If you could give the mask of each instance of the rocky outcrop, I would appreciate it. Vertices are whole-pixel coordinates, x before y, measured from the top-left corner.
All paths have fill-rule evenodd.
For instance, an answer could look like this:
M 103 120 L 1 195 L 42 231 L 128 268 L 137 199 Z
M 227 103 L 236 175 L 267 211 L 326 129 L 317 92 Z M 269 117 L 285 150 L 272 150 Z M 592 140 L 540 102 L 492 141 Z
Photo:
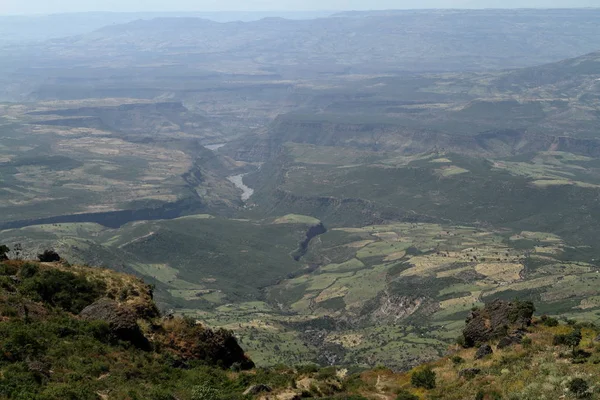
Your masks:
M 82 310 L 79 316 L 88 321 L 103 321 L 109 324 L 111 332 L 117 339 L 130 342 L 139 348 L 148 349 L 150 346 L 149 342 L 142 332 L 138 324 L 135 312 L 130 309 L 120 305 L 115 301 L 108 299 L 100 299 Z
M 156 333 L 156 339 L 160 341 L 163 347 L 169 349 L 178 357 L 187 362 L 195 360 L 202 361 L 208 364 L 229 368 L 235 365 L 240 369 L 250 369 L 254 367 L 254 363 L 247 357 L 237 341 L 232 331 L 223 329 L 213 330 L 189 320 L 183 320 L 179 318 L 172 318 L 164 321 Z
M 486 344 L 479 347 L 475 355 L 475 359 L 478 360 L 484 358 L 489 355 L 492 355 L 493 353 L 491 346 Z
M 521 336 L 514 335 L 516 336 L 508 336 L 504 337 L 498 342 L 497 347 L 498 349 L 502 349 L 510 347 L 514 345 L 519 344 L 523 341 Z
M 500 300 L 496 300 L 485 305 L 483 309 L 472 311 L 466 321 L 466 326 L 463 331 L 464 343 L 465 347 L 473 347 L 480 344 L 509 335 L 510 333 L 519 332 L 524 328 L 530 325 L 535 308 L 531 302 L 509 302 Z
M 250 387 L 245 391 L 244 390 L 243 395 L 247 396 L 248 395 L 253 395 L 253 396 L 257 395 L 261 393 L 268 393 L 272 392 L 272 388 L 264 384 L 257 384 L 259 385 L 254 385 Z
M 388 294 L 386 290 L 386 293 L 380 297 L 379 303 L 379 307 L 373 311 L 370 315 L 373 322 L 384 320 L 398 321 L 409 317 L 418 312 L 421 312 L 426 315 L 435 311 L 436 304 L 423 297 Z

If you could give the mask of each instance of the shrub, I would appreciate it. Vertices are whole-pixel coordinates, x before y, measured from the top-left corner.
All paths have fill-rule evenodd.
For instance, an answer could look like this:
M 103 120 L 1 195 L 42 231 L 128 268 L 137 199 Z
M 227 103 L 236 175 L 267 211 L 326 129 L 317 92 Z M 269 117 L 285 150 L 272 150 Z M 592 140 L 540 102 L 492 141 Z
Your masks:
M 315 373 L 319 371 L 319 369 L 318 365 L 312 364 L 306 364 L 304 365 L 300 365 L 296 366 L 296 371 L 297 369 L 298 374 L 306 374 Z
M 528 337 L 523 337 L 521 343 L 524 348 L 530 348 L 532 345 L 532 339 Z
M 32 295 L 49 304 L 73 313 L 78 313 L 84 308 L 92 303 L 104 293 L 105 288 L 103 284 L 98 282 L 91 282 L 84 278 L 69 272 L 65 272 L 57 270 L 48 270 L 36 274 L 23 282 L 23 292 Z
M 334 378 L 336 377 L 336 368 L 334 367 L 325 367 L 327 368 L 323 368 L 317 373 L 318 374 L 314 377 L 319 380 L 324 380 Z
M 557 346 L 566 344 L 566 337 L 567 335 L 562 334 L 558 334 L 553 336 L 553 345 Z
M 457 355 L 455 355 L 451 357 L 451 361 L 452 361 L 454 365 L 456 365 L 460 364 L 464 362 L 464 359 L 461 357 Z
M 545 315 L 544 314 L 541 318 L 541 321 L 544 326 L 550 327 L 554 327 L 559 325 L 559 321 L 555 318 L 549 317 Z
M 428 366 L 420 369 L 414 372 L 411 377 L 411 383 L 414 387 L 418 388 L 433 389 L 436 387 L 436 373 Z
M 19 276 L 23 279 L 28 279 L 34 277 L 39 271 L 39 266 L 35 264 L 27 263 L 21 267 L 19 274 Z
M 568 387 L 571 392 L 574 393 L 577 398 L 584 398 L 589 388 L 588 383 L 584 380 L 580 378 L 575 378 L 569 383 Z
M 6 260 L 8 259 L 7 254 L 8 252 L 9 254 L 10 250 L 6 245 L 0 245 L 0 260 Z
M 17 275 L 18 268 L 16 266 L 7 264 L 0 264 L 0 275 L 7 276 Z
M 45 348 L 43 343 L 40 339 L 38 333 L 31 329 L 27 325 L 20 323 L 5 325 L 3 330 L 0 334 L 0 360 L 4 359 L 8 361 L 22 361 L 30 357 L 34 357 L 42 352 Z
M 45 250 L 42 254 L 38 254 L 37 256 L 40 262 L 58 262 L 62 259 L 61 258 L 55 251 L 51 250 Z
M 419 400 L 419 397 L 405 390 L 401 390 L 398 394 L 396 398 L 396 400 Z

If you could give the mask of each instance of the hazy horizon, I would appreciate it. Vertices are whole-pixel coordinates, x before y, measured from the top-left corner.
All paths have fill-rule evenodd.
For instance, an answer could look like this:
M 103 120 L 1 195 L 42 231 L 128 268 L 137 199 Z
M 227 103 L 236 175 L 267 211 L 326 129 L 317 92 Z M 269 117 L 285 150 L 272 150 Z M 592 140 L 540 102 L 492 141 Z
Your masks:
M 559 8 L 600 7 L 600 0 L 444 0 L 370 0 L 257 0 L 253 1 L 233 0 L 174 0 L 167 2 L 160 0 L 110 0 L 100 1 L 96 0 L 83 2 L 75 0 L 55 0 L 51 2 L 44 0 L 0 0 L 0 15 L 31 15 L 65 13 L 94 12 L 289 12 L 335 11 L 354 10 L 415 9 L 442 8 Z

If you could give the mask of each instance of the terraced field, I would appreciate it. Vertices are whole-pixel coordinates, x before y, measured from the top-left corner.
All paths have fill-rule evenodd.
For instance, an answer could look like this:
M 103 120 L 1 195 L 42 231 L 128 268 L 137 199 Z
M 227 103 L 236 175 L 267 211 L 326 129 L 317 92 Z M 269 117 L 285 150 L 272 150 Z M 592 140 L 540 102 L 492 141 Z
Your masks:
M 156 297 L 162 305 L 215 326 L 224 326 L 235 331 L 254 359 L 263 364 L 319 360 L 325 363 L 372 365 L 381 363 L 399 368 L 439 355 L 457 335 L 469 310 L 493 298 L 533 299 L 545 313 L 594 321 L 600 314 L 599 268 L 592 263 L 565 260 L 565 255 L 574 248 L 556 234 L 428 223 L 391 223 L 354 228 L 333 228 L 312 240 L 308 253 L 298 262 L 291 257 L 308 229 L 320 221 L 303 215 L 289 215 L 263 220 L 229 220 L 208 215 L 195 215 L 169 221 L 153 221 L 128 224 L 119 229 L 108 229 L 95 224 L 64 224 L 40 226 L 1 232 L 0 241 L 11 244 L 19 241 L 33 251 L 53 246 L 69 259 L 93 263 L 100 256 L 113 268 L 134 272 L 157 286 Z

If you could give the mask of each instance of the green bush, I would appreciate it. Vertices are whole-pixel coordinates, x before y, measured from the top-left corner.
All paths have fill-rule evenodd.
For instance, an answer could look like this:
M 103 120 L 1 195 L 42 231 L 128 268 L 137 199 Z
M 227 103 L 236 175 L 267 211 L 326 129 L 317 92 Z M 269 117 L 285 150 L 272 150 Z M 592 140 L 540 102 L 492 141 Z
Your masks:
M 569 383 L 568 387 L 569 389 L 577 398 L 581 398 L 585 397 L 589 388 L 588 383 L 584 380 L 580 378 L 575 378 Z
M 21 267 L 21 268 L 19 275 L 22 279 L 28 279 L 33 277 L 38 274 L 39 270 L 39 266 L 35 264 L 27 263 Z
M 336 368 L 334 367 L 325 367 L 327 368 L 323 368 L 316 374 L 315 378 L 319 380 L 324 380 L 334 378 L 336 377 Z
M 558 334 L 553 336 L 553 345 L 557 346 L 566 344 L 566 336 L 568 335 L 562 334 Z
M 464 359 L 461 357 L 457 355 L 453 355 L 451 358 L 451 362 L 452 361 L 454 365 L 458 365 L 462 363 L 464 363 Z
M 31 357 L 35 357 L 45 349 L 44 343 L 40 340 L 40 336 L 38 332 L 25 324 L 20 322 L 3 324 L 0 333 L 0 358 L 9 361 L 23 361 Z
M 104 284 L 97 282 L 91 282 L 84 278 L 69 272 L 65 272 L 57 270 L 47 270 L 35 274 L 31 277 L 23 282 L 22 287 L 23 292 L 29 294 L 34 298 L 36 297 L 52 306 L 59 307 L 66 311 L 74 313 L 78 313 L 84 308 L 89 305 L 102 296 L 105 290 Z
M 436 387 L 436 373 L 428 366 L 427 366 L 415 371 L 411 376 L 411 383 L 414 387 L 418 388 L 433 389 Z
M 553 327 L 557 326 L 559 325 L 559 321 L 555 318 L 549 317 L 545 315 L 544 314 L 541 318 L 541 321 L 544 326 Z
M 319 366 L 315 364 L 304 364 L 296 366 L 297 373 L 300 374 L 306 374 L 317 373 L 319 370 Z
M 398 394 L 396 398 L 396 400 L 419 400 L 419 397 L 405 390 L 401 390 Z
M 5 276 L 12 276 L 17 274 L 18 270 L 17 266 L 6 264 L 0 264 L 0 275 Z

